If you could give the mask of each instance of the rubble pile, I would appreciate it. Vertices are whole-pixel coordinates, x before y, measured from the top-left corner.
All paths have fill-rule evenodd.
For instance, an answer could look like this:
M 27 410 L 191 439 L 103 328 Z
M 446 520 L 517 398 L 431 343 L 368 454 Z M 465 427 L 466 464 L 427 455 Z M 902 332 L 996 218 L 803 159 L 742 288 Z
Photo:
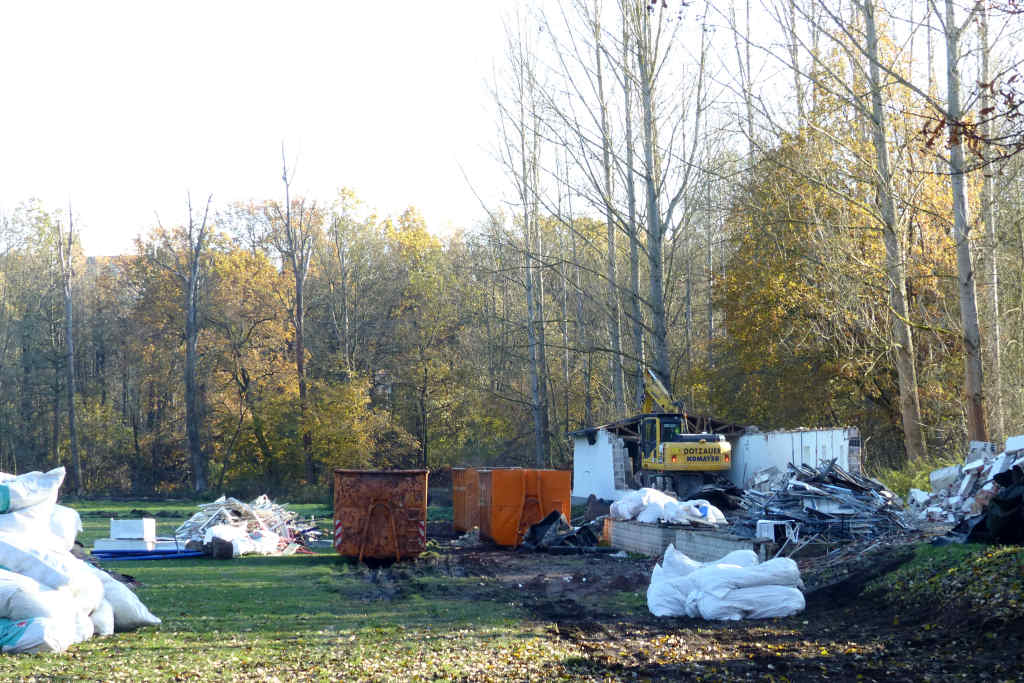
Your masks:
M 979 516 L 1001 489 L 994 477 L 1024 464 L 1024 435 L 1007 439 L 1005 451 L 996 455 L 993 444 L 973 441 L 964 465 L 954 465 L 934 471 L 930 474 L 931 493 L 914 488 L 908 493 L 908 509 L 917 521 L 956 524 L 964 519 Z
M 544 551 L 558 553 L 574 553 L 597 552 L 604 518 L 602 517 L 577 527 L 572 526 L 560 511 L 554 510 L 543 519 L 528 529 L 519 547 L 520 550 L 533 551 Z M 601 549 L 602 552 L 610 549 Z
M 199 549 L 219 557 L 237 557 L 248 554 L 272 555 L 293 553 L 301 547 L 307 546 L 321 534 L 315 525 L 302 524 L 297 513 L 271 501 L 265 494 L 247 503 L 223 495 L 215 501 L 199 505 L 199 511 L 175 530 L 175 538 L 187 548 Z
M 742 492 L 739 510 L 731 514 L 732 533 L 752 538 L 771 538 L 785 544 L 806 545 L 812 542 L 835 544 L 880 537 L 900 535 L 912 529 L 898 496 L 877 481 L 847 472 L 833 462 L 819 469 L 806 465 L 798 467 L 789 464 L 785 473 L 773 468 L 754 476 L 755 487 Z

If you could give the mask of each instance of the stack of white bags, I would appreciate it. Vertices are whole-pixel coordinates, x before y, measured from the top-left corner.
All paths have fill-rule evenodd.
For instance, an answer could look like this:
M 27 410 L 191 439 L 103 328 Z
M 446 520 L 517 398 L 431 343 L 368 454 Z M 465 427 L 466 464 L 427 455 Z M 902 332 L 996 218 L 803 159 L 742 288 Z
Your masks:
M 65 477 L 65 468 L 60 467 L 45 473 L 33 472 L 17 476 L 0 472 L 0 650 L 5 653 L 60 652 L 95 635 L 105 635 L 160 623 L 130 589 L 106 573 L 75 557 L 70 552 L 78 532 L 82 530 L 80 517 L 75 510 L 57 504 L 58 490 Z
M 789 558 L 776 558 L 760 564 L 753 550 L 735 550 L 715 562 L 703 563 L 692 560 L 669 544 L 661 564 L 655 566 L 647 593 L 649 611 L 656 616 L 685 616 L 710 620 L 731 620 L 785 617 L 798 613 L 806 607 L 802 591 L 803 585 L 797 564 Z
M 634 520 L 646 523 L 696 524 L 717 525 L 726 523 L 726 518 L 720 510 L 705 500 L 701 499 L 680 502 L 670 495 L 656 489 L 644 488 L 631 491 L 610 506 L 610 516 L 616 520 Z

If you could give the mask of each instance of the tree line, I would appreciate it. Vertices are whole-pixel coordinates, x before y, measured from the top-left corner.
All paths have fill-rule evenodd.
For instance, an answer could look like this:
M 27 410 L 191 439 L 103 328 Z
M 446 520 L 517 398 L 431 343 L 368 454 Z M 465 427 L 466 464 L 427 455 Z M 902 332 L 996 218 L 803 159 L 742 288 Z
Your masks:
M 296 196 L 286 163 L 279 197 L 227 204 L 185 197 L 179 224 L 151 226 L 128 255 L 86 258 L 79 250 L 74 212 L 29 201 L 1 218 L 0 231 L 0 469 L 12 472 L 66 464 L 76 493 L 162 494 L 206 490 L 293 495 L 324 488 L 334 467 L 429 467 L 456 464 L 568 466 L 571 430 L 624 417 L 641 405 L 644 368 L 652 368 L 690 412 L 765 429 L 855 425 L 864 433 L 870 467 L 960 453 L 966 440 L 1000 440 L 1024 423 L 1024 232 L 1012 38 L 1018 18 L 1013 7 L 946 1 L 917 6 L 802 0 L 708 6 L 629 0 L 581 1 L 526 7 L 507 21 L 507 57 L 491 83 L 497 134 L 491 147 L 508 180 L 503 201 L 481 207 L 480 222 L 441 239 L 412 207 L 398 216 L 378 216 L 347 189 L 328 199 Z

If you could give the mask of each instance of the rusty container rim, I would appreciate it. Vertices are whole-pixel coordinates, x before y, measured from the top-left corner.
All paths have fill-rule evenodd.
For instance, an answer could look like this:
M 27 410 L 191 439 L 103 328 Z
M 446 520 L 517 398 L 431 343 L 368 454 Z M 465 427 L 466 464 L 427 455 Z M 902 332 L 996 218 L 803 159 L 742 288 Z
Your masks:
M 386 475 L 401 474 L 422 474 L 429 473 L 427 469 L 404 470 L 371 470 L 349 469 L 334 469 L 334 473 L 339 474 L 358 474 L 362 475 L 369 474 L 371 475 L 376 474 Z

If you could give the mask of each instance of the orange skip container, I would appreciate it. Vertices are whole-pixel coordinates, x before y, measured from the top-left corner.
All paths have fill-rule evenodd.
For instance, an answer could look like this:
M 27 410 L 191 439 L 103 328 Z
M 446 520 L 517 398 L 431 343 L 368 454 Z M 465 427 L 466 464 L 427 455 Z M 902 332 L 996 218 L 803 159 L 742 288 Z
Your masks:
M 540 521 L 554 510 L 560 510 L 569 520 L 571 512 L 571 472 L 562 470 L 517 469 L 478 470 L 479 490 L 479 514 L 481 535 L 500 545 L 517 547 L 530 526 Z
M 479 470 L 474 468 L 452 468 L 453 510 L 453 531 L 463 533 L 480 526 L 479 487 Z
M 349 470 L 335 469 L 334 474 L 334 547 L 340 555 L 356 557 L 361 561 L 365 558 L 401 560 L 418 556 L 425 549 L 427 512 L 427 470 Z

